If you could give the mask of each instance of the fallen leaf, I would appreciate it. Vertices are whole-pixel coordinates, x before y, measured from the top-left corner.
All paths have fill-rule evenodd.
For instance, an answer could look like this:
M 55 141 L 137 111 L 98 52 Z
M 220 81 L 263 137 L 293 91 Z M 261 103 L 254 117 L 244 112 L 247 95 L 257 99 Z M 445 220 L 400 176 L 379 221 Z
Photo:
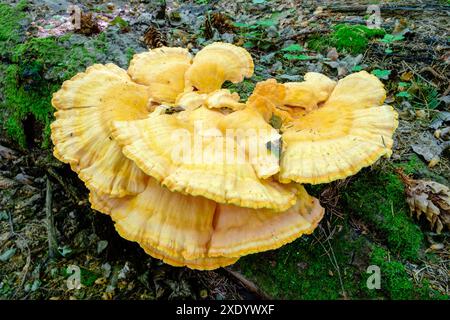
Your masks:
M 16 249 L 15 248 L 11 248 L 6 250 L 0 255 L 0 261 L 2 262 L 6 262 L 16 253 Z
M 407 198 L 407 202 L 410 208 L 411 216 L 415 213 L 417 221 L 424 214 L 430 225 L 431 229 L 440 234 L 444 228 L 450 229 L 450 189 L 446 186 L 436 182 L 427 180 L 416 180 L 409 177 L 399 170 L 398 172 L 405 186 L 405 191 Z
M 436 244 L 432 244 L 429 248 L 429 249 L 434 251 L 439 250 L 445 249 L 443 248 L 445 247 L 443 243 L 434 243 Z
M 100 240 L 97 244 L 97 253 L 99 254 L 105 250 L 108 245 L 108 241 L 104 240 Z
M 328 58 L 333 61 L 336 61 L 339 57 L 339 55 L 336 49 L 336 47 L 335 49 L 334 47 L 330 49 L 327 54 L 327 58 Z
M 424 158 L 428 163 L 434 159 L 439 157 L 446 148 L 450 147 L 450 142 L 441 142 L 434 137 L 434 135 L 427 131 L 417 137 L 416 142 L 411 146 L 413 151 Z
M 371 73 L 380 79 L 387 80 L 388 80 L 391 73 L 391 70 L 379 69 L 374 69 Z
M 444 122 L 449 122 L 450 120 L 450 112 L 440 111 L 442 112 L 438 112 L 433 118 L 430 128 L 434 129 L 438 129 Z
M 9 160 L 13 160 L 17 158 L 14 151 L 6 147 L 0 145 L 0 157 Z
M 17 184 L 14 180 L 8 178 L 0 175 L 0 190 L 3 189 L 9 189 Z
M 409 71 L 402 73 L 402 75 L 400 77 L 401 80 L 404 81 L 410 81 L 413 77 L 413 72 Z

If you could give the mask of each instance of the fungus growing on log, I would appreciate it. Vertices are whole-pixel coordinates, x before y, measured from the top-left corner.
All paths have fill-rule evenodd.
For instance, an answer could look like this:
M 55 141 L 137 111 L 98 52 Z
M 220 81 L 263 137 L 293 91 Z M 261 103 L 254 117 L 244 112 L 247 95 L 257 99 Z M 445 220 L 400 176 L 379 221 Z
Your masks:
M 253 60 L 245 49 L 223 43 L 212 43 L 201 50 L 193 57 L 186 49 L 162 47 L 134 55 L 127 72 L 112 64 L 92 66 L 64 83 L 59 91 L 54 94 L 52 104 L 57 109 L 51 129 L 55 157 L 69 164 L 90 190 L 90 202 L 93 208 L 111 217 L 119 234 L 126 239 L 138 242 L 147 253 L 172 265 L 204 270 L 233 264 L 243 255 L 275 249 L 315 230 L 325 212 L 317 199 L 307 194 L 301 183 L 322 183 L 346 177 L 371 164 L 383 155 L 391 155 L 392 135 L 397 125 L 397 116 L 391 107 L 382 105 L 385 92 L 380 82 L 363 71 L 336 82 L 318 73 L 306 73 L 304 82 L 280 84 L 273 79 L 258 83 L 251 97 L 243 104 L 238 94 L 222 88 L 224 81 L 236 83 L 253 74 Z M 280 127 L 272 125 L 273 117 L 280 117 Z

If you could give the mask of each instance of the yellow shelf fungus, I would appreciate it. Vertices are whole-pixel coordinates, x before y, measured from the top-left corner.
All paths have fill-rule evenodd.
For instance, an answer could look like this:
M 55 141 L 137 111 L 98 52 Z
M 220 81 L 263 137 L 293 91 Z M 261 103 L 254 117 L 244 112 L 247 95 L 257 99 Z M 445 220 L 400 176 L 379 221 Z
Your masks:
M 177 261 L 177 265 L 183 265 L 198 269 L 212 269 L 233 263 L 240 257 L 247 254 L 274 249 L 294 240 L 303 234 L 309 234 L 314 230 L 325 212 L 316 199 L 308 195 L 302 186 L 298 186 L 297 203 L 288 210 L 279 213 L 268 210 L 258 210 L 220 204 L 202 197 L 194 197 L 171 191 L 162 187 L 154 179 L 150 179 L 146 189 L 139 195 L 115 198 L 91 192 L 90 199 L 93 208 L 111 216 L 120 235 L 126 239 L 138 242 L 147 252 L 160 252 L 160 258 L 168 263 Z M 202 260 L 206 265 L 201 265 Z
M 313 73 L 306 73 L 304 82 L 280 84 L 272 79 L 258 83 L 247 104 L 257 110 L 267 118 L 273 115 L 280 117 L 282 124 L 280 131 L 283 143 L 283 150 L 281 154 L 279 180 L 284 183 L 292 182 L 316 184 L 325 183 L 344 178 L 356 173 L 361 169 L 372 164 L 383 155 L 390 156 L 393 143 L 392 136 L 398 125 L 398 113 L 390 106 L 384 105 L 385 91 L 381 82 L 374 76 L 362 71 L 346 77 L 336 83 L 327 77 Z M 314 93 L 308 93 L 312 90 L 318 90 Z
M 186 49 L 165 47 L 134 55 L 127 72 L 112 64 L 93 66 L 64 83 L 59 91 L 54 94 L 52 104 L 57 109 L 51 129 L 55 157 L 70 165 L 90 190 L 90 201 L 93 208 L 111 217 L 120 235 L 126 239 L 138 242 L 147 253 L 172 265 L 204 270 L 233 264 L 243 255 L 274 249 L 314 231 L 325 213 L 317 199 L 308 195 L 300 183 L 321 183 L 343 178 L 374 162 L 381 156 L 390 154 L 393 132 L 397 125 L 397 116 L 391 107 L 382 105 L 385 95 L 382 83 L 365 72 L 356 73 L 336 82 L 321 74 L 307 73 L 303 82 L 279 84 L 273 79 L 258 83 L 247 103 L 240 102 L 239 94 L 221 88 L 225 81 L 238 82 L 253 75 L 253 60 L 246 50 L 227 43 L 212 43 L 201 50 L 193 57 Z M 281 127 L 274 128 L 270 124 L 274 116 L 281 119 Z

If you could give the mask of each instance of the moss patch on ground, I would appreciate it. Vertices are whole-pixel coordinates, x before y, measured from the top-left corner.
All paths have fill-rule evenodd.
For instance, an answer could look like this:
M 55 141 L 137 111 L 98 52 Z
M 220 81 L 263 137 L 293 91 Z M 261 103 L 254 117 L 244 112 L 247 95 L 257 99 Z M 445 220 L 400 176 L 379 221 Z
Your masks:
M 384 36 L 386 33 L 384 29 L 371 29 L 363 25 L 339 24 L 333 27 L 333 32 L 326 36 L 315 35 L 308 40 L 308 48 L 318 51 L 321 51 L 328 48 L 333 47 L 340 51 L 345 51 L 354 54 L 363 53 L 371 39 Z
M 408 161 L 385 167 L 379 166 L 371 170 L 366 169 L 358 174 L 341 193 L 341 208 L 344 218 L 331 220 L 327 216 L 320 225 L 327 226 L 330 222 L 331 228 L 341 229 L 328 240 L 323 231 L 317 228 L 312 236 L 305 236 L 275 251 L 244 257 L 238 262 L 237 267 L 245 276 L 256 282 L 259 287 L 270 296 L 282 299 L 342 299 L 346 298 L 357 299 L 448 299 L 432 289 L 425 280 L 416 284 L 407 271 L 407 261 L 418 261 L 419 257 L 424 256 L 424 237 L 422 231 L 409 216 L 409 209 L 406 204 L 403 184 L 394 170 L 400 166 L 407 173 L 413 175 L 421 174 L 427 176 L 430 172 L 419 158 L 412 156 Z M 371 273 L 366 270 L 371 265 L 379 266 L 381 273 L 381 289 L 368 289 L 367 280 Z M 354 220 L 359 221 L 367 228 L 366 232 L 351 225 Z M 323 186 L 315 186 L 307 190 L 318 196 Z
M 266 253 L 248 256 L 240 259 L 237 265 L 244 275 L 255 281 L 264 291 L 274 298 L 283 299 L 344 299 L 343 288 L 347 297 L 359 297 L 360 283 L 366 264 L 364 260 L 364 250 L 367 240 L 353 233 L 345 226 L 345 230 L 329 242 L 324 239 L 319 241 L 313 236 L 303 237 L 277 250 Z M 334 260 L 340 267 L 338 273 Z M 330 245 L 334 249 L 330 251 Z M 320 233 L 316 230 L 315 234 Z
M 370 297 L 380 299 L 385 297 L 393 300 L 438 299 L 447 299 L 447 297 L 430 288 L 426 280 L 421 283 L 416 285 L 412 280 L 409 274 L 407 273 L 405 265 L 399 261 L 391 258 L 391 257 L 387 249 L 377 245 L 373 245 L 370 257 L 370 264 L 380 267 L 381 276 L 380 290 L 370 290 L 366 287 L 365 289 Z
M 21 1 L 18 5 L 12 6 L 5 4 L 0 4 L 0 19 L 1 23 L 0 32 L 0 57 L 7 57 L 10 52 L 10 48 L 15 46 L 22 40 L 24 36 L 22 22 L 27 19 L 24 9 L 26 8 L 26 1 Z
M 404 186 L 398 175 L 391 170 L 384 171 L 380 170 L 374 170 L 364 172 L 358 176 L 344 193 L 345 206 L 357 217 L 369 226 L 379 237 L 383 238 L 390 250 L 395 254 L 407 259 L 417 260 L 423 245 L 423 235 L 420 229 L 409 216 L 409 208 L 407 205 L 404 193 Z
M 2 88 L 0 108 L 1 110 L 0 127 L 21 146 L 25 148 L 35 143 L 44 148 L 48 147 L 50 143 L 50 124 L 53 119 L 53 108 L 51 104 L 52 94 L 57 91 L 63 81 L 96 62 L 97 54 L 105 51 L 107 46 L 105 36 L 101 34 L 85 43 L 71 44 L 71 33 L 62 37 L 34 38 L 22 41 L 24 37 L 21 22 L 26 15 L 23 11 L 24 5 L 13 6 L 1 4 L 0 9 L 0 20 L 2 24 L 0 35 L 0 56 L 2 61 L 0 68 L 1 79 L 0 84 Z M 4 20 L 6 28 L 2 27 Z

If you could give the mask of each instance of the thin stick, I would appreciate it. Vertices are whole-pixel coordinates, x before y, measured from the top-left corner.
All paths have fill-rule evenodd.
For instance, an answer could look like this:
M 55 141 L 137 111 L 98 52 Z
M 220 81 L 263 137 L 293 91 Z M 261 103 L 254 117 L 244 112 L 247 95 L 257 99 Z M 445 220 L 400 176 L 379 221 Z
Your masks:
M 47 223 L 47 229 L 49 249 L 49 259 L 53 259 L 57 257 L 57 245 L 56 234 L 54 224 L 54 220 L 52 212 L 52 187 L 50 181 L 47 176 L 46 187 L 46 198 L 45 207 Z
M 260 299 L 268 300 L 273 299 L 265 293 L 251 281 L 243 276 L 241 273 L 234 271 L 229 268 L 223 268 L 228 274 L 232 276 L 242 284 L 246 289 L 260 297 L 262 298 Z

